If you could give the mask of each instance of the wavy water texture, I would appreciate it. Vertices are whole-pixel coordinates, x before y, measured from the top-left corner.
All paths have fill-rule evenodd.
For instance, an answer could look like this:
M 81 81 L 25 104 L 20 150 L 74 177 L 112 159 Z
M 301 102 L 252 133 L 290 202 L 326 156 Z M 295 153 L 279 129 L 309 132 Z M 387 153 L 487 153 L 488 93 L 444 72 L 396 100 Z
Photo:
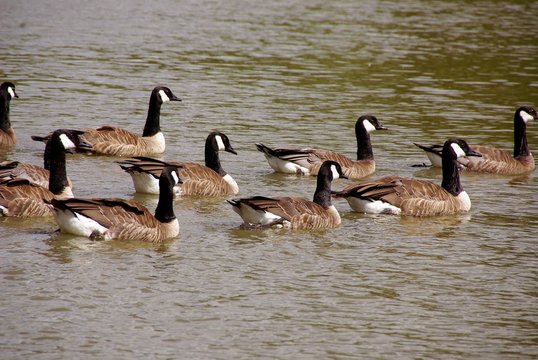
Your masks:
M 536 29 L 537 2 L 509 1 L 280 1 L 141 1 L 3 1 L 0 79 L 14 81 L 19 98 L 11 101 L 11 121 L 19 139 L 16 149 L 0 155 L 0 160 L 13 159 L 42 165 L 43 145 L 29 139 L 60 127 L 120 126 L 141 134 L 152 88 L 162 83 L 184 101 L 162 105 L 161 125 L 167 141 L 166 160 L 203 162 L 205 136 L 215 128 L 227 134 L 238 155 L 221 154 L 222 167 L 238 181 L 241 196 L 312 196 L 316 184 L 313 178 L 274 174 L 253 144 L 311 146 L 337 150 L 353 158 L 357 151 L 353 127 L 359 114 L 372 113 L 390 130 L 371 134 L 377 170 L 373 177 L 403 175 L 441 182 L 440 170 L 410 167 L 428 161 L 411 143 L 433 143 L 454 136 L 511 150 L 513 143 L 513 112 L 518 105 L 538 105 L 538 33 Z M 462 181 L 473 202 L 469 215 L 420 219 L 355 214 L 344 202 L 334 202 L 342 216 L 342 225 L 334 230 L 311 232 L 239 230 L 240 219 L 222 199 L 183 198 L 174 202 L 181 229 L 178 238 L 158 246 L 113 242 L 97 242 L 57 234 L 52 220 L 0 219 L 0 329 L 1 357 L 6 359 L 101 358 L 269 358 L 273 359 L 358 358 L 530 359 L 538 357 L 537 271 L 538 181 L 535 174 L 514 178 L 463 173 Z M 77 196 L 134 198 L 153 210 L 158 200 L 153 196 L 134 195 L 131 180 L 110 157 L 69 155 L 67 170 Z M 538 124 L 530 122 L 527 133 L 531 150 L 538 148 Z M 338 179 L 332 187 L 342 189 L 350 181 Z

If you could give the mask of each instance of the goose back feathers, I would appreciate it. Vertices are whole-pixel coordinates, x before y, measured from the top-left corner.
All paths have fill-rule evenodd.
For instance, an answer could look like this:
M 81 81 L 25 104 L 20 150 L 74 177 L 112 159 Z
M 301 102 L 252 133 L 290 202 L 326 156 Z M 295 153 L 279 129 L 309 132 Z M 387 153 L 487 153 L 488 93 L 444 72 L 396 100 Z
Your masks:
M 111 239 L 144 241 L 154 243 L 159 243 L 166 239 L 173 238 L 179 234 L 179 224 L 173 209 L 173 186 L 178 183 L 177 169 L 165 166 L 159 178 L 160 191 L 158 204 L 154 215 L 145 207 L 135 202 L 116 198 L 106 199 L 83 199 L 75 198 L 63 200 L 54 199 L 50 201 L 54 208 L 54 215 L 62 232 L 99 240 L 107 240 Z
M 535 168 L 535 163 L 534 158 L 529 149 L 526 133 L 526 129 L 527 123 L 531 120 L 538 120 L 538 115 L 534 108 L 527 106 L 522 106 L 517 109 L 514 115 L 514 150 L 512 154 L 507 151 L 488 146 L 472 144 L 470 146 L 477 151 L 482 154 L 482 157 L 464 158 L 459 160 L 464 169 L 471 171 L 486 173 L 491 173 L 505 175 L 517 175 L 532 172 Z M 441 157 L 442 145 L 423 145 L 415 143 L 416 146 L 425 151 L 426 154 L 433 166 L 441 166 Z
M 257 149 L 264 154 L 269 164 L 274 171 L 278 172 L 316 176 L 322 164 L 326 160 L 332 160 L 340 164 L 346 177 L 355 179 L 364 177 L 371 174 L 375 171 L 375 163 L 369 133 L 375 130 L 384 130 L 386 129 L 378 120 L 374 115 L 363 115 L 356 120 L 355 131 L 357 142 L 357 159 L 353 160 L 341 154 L 334 151 L 309 148 L 297 149 L 299 148 L 286 148 L 282 147 L 272 148 L 266 146 L 262 144 L 256 144 Z
M 238 186 L 234 179 L 228 174 L 224 170 L 221 165 L 219 157 L 219 151 L 224 151 L 237 154 L 231 145 L 228 137 L 224 134 L 220 132 L 213 132 L 208 135 L 205 145 L 205 165 L 189 162 L 163 161 L 145 157 L 139 157 L 118 162 L 120 166 L 131 175 L 136 192 L 158 194 L 159 190 L 157 181 L 162 169 L 167 166 L 174 166 L 178 168 L 179 182 L 174 188 L 175 195 L 185 196 L 204 196 L 213 197 L 237 194 L 239 190 Z
M 448 215 L 470 210 L 471 202 L 469 197 L 462 187 L 459 176 L 457 159 L 466 156 L 481 156 L 475 150 L 470 148 L 466 142 L 460 139 L 448 139 L 443 146 L 443 178 L 441 186 L 428 181 L 416 179 L 410 179 L 394 176 L 385 177 L 380 179 L 353 184 L 333 194 L 337 197 L 346 199 L 353 210 L 360 212 L 415 216 Z
M 11 125 L 9 114 L 10 114 L 10 103 L 13 98 L 19 98 L 15 91 L 15 85 L 10 82 L 3 82 L 0 86 L 0 148 L 8 148 L 14 146 L 16 142 L 16 135 Z
M 161 106 L 164 102 L 171 101 L 181 101 L 181 99 L 175 96 L 169 88 L 160 86 L 154 88 L 150 97 L 148 113 L 142 137 L 121 128 L 110 126 L 104 126 L 97 128 L 91 128 L 83 129 L 83 139 L 92 146 L 92 152 L 102 155 L 116 156 L 120 157 L 135 156 L 146 156 L 156 154 L 162 154 L 165 150 L 165 139 L 160 127 L 160 114 Z M 32 136 L 35 141 L 47 141 L 49 137 Z M 84 152 L 88 149 L 80 149 Z
M 319 170 L 317 177 L 317 185 L 312 202 L 306 199 L 294 197 L 276 197 L 272 198 L 259 196 L 228 200 L 235 212 L 240 215 L 244 222 L 243 227 L 279 227 L 297 229 L 312 229 L 333 228 L 339 226 L 341 219 L 337 209 L 331 204 L 331 183 L 333 179 L 345 178 L 341 166 L 335 161 L 325 161 Z

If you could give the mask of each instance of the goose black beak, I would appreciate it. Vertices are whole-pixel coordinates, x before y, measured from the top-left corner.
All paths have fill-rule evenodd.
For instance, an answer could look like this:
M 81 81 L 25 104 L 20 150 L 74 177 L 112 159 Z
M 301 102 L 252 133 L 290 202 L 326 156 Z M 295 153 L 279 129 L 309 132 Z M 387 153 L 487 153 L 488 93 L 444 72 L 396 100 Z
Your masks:
M 225 151 L 229 152 L 235 155 L 237 155 L 237 153 L 234 149 L 230 147 L 230 148 L 225 149 Z
M 85 141 L 80 141 L 78 145 L 77 144 L 77 149 L 81 151 L 91 151 L 93 148 L 93 146 L 89 143 Z
M 377 130 L 389 130 L 389 128 L 388 128 L 383 125 L 379 124 L 378 128 L 377 126 L 376 129 Z
M 174 95 L 170 98 L 170 101 L 182 101 L 182 99 Z
M 466 156 L 468 156 L 483 157 L 481 156 L 483 155 L 478 152 L 472 149 L 470 149 L 466 152 Z

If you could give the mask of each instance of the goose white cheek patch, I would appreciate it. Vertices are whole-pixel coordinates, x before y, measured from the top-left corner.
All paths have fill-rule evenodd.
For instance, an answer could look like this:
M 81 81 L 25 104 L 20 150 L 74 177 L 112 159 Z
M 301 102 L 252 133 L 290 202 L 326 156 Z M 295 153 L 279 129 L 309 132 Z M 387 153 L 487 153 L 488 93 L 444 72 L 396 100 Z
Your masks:
M 176 171 L 172 171 L 171 174 L 174 180 L 174 184 L 177 185 L 179 182 L 179 178 Z
M 222 136 L 217 135 L 216 137 L 215 135 L 215 139 L 217 143 L 218 147 L 219 150 L 223 151 L 225 150 L 225 146 L 223 141 L 221 137 Z
M 466 156 L 465 152 L 463 150 L 458 144 L 454 143 L 452 143 L 451 146 L 453 149 L 455 153 L 458 158 Z
M 61 134 L 59 137 L 65 149 L 71 149 L 76 148 L 76 146 L 69 138 L 66 134 Z
M 338 171 L 337 170 L 335 165 L 331 165 L 331 170 L 333 177 L 333 179 L 338 179 L 340 176 Z
M 363 125 L 367 132 L 369 133 L 376 130 L 375 126 L 368 120 L 364 120 L 363 123 Z
M 14 90 L 10 87 L 8 87 L 7 90 L 11 97 L 14 98 L 15 98 L 15 94 Z
M 529 121 L 534 119 L 534 117 L 525 111 L 521 110 L 520 112 L 520 116 L 526 124 Z
M 171 101 L 170 100 L 170 99 L 166 94 L 164 91 L 165 90 L 160 90 L 159 93 L 160 96 L 162 101 L 165 102 Z

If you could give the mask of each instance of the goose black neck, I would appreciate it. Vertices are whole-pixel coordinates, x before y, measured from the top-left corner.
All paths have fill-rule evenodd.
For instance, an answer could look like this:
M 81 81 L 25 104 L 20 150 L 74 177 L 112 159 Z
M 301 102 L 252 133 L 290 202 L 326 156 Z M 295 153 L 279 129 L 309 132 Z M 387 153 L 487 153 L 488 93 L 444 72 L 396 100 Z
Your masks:
M 9 120 L 10 104 L 10 97 L 8 93 L 2 89 L 1 91 L 0 102 L 0 130 L 4 131 L 4 132 L 8 131 L 11 127 L 10 118 Z
M 47 143 L 48 151 L 45 152 L 45 169 L 48 165 L 49 175 L 49 189 L 53 194 L 57 195 L 63 192 L 65 188 L 69 186 L 68 183 L 66 171 L 66 156 L 65 151 L 59 140 L 52 137 Z
M 214 149 L 211 143 L 211 139 L 207 139 L 205 149 L 205 166 L 213 170 L 218 173 L 223 178 L 226 174 L 221 165 L 219 157 L 219 151 Z
M 161 176 L 159 179 L 159 188 L 160 186 L 158 204 L 155 211 L 155 217 L 158 221 L 163 222 L 168 222 L 172 221 L 176 218 L 174 213 L 173 204 L 173 196 L 174 198 L 173 190 L 173 186 L 168 178 Z
M 147 136 L 152 136 L 156 134 L 161 131 L 160 126 L 160 113 L 162 102 L 157 92 L 153 92 L 150 98 L 148 112 L 146 121 L 142 136 L 146 137 Z
M 460 177 L 457 160 L 453 159 L 448 156 L 444 155 L 442 158 L 442 187 L 450 193 L 455 196 L 459 195 L 463 190 L 463 188 L 460 181 Z M 443 150 L 443 154 L 447 151 Z
M 314 202 L 320 205 L 324 208 L 327 208 L 331 206 L 331 178 L 329 178 L 329 175 L 319 172 L 317 178 L 317 186 L 313 198 L 313 202 Z
M 49 141 L 47 141 L 44 152 L 44 167 L 46 170 L 50 170 L 51 157 L 52 155 L 51 156 L 52 149 L 51 151 L 52 145 L 52 141 L 50 138 Z M 65 158 L 65 153 L 64 156 Z
M 363 126 L 356 126 L 355 130 L 357 143 L 357 160 L 373 160 L 374 157 L 369 133 L 367 131 Z
M 522 156 L 526 156 L 530 155 L 529 147 L 528 146 L 526 134 L 526 124 L 521 117 L 518 110 L 514 117 L 514 157 Z

